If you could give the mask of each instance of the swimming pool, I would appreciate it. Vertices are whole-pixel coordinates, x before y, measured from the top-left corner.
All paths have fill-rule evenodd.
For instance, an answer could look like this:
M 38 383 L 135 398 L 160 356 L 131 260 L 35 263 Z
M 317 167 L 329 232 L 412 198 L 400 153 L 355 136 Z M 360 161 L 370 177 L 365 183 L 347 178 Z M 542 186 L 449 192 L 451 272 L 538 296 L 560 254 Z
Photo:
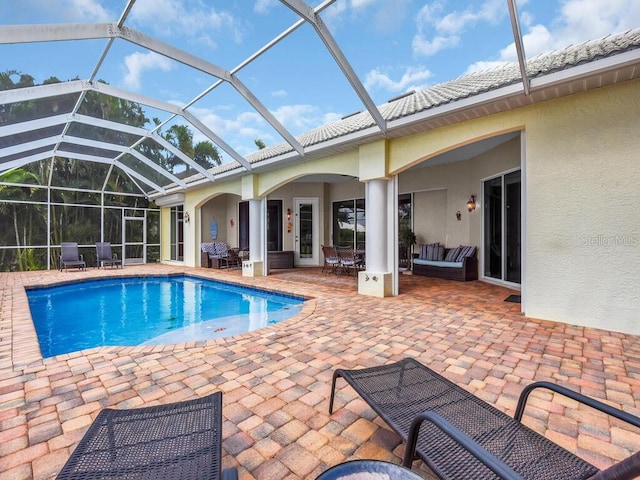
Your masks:
M 44 358 L 100 346 L 128 346 L 170 344 L 229 336 L 255 330 L 290 318 L 301 311 L 304 298 L 268 292 L 185 275 L 99 279 L 43 288 L 28 289 L 27 293 L 33 321 Z

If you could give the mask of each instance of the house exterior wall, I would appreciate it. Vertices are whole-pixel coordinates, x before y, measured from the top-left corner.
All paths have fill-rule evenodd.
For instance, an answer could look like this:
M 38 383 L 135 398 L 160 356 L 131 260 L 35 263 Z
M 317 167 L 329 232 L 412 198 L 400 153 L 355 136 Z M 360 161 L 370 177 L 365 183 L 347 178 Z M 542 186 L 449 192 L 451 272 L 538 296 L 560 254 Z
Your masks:
M 446 188 L 446 244 L 469 243 L 480 245 L 481 219 L 480 183 L 482 178 L 499 173 L 521 162 L 523 193 L 523 309 L 528 316 L 638 334 L 640 330 L 640 227 L 637 211 L 640 200 L 640 120 L 636 106 L 640 104 L 640 80 L 624 83 L 492 115 L 389 141 L 384 147 L 388 175 L 396 175 L 443 152 L 502 133 L 522 131 L 523 146 L 514 141 L 499 147 L 509 150 L 504 156 L 487 151 L 496 158 L 477 158 L 468 165 L 443 166 L 442 175 L 449 179 L 436 181 L 431 172 L 422 184 L 416 185 L 413 173 L 400 175 L 401 192 Z M 360 149 L 340 155 L 298 163 L 256 175 L 257 190 L 265 196 L 300 176 L 321 173 L 330 173 L 359 176 Z M 214 187 L 187 192 L 185 207 L 190 212 L 217 191 L 238 192 L 231 181 L 229 186 L 221 182 Z M 331 201 L 345 195 L 339 184 L 319 186 L 319 197 L 328 190 L 329 195 L 321 209 L 326 213 Z M 471 214 L 466 211 L 465 205 L 471 193 L 476 195 L 478 209 Z M 185 264 L 193 266 L 197 247 L 185 249 Z M 454 218 L 457 209 L 464 215 L 460 223 Z M 190 236 L 185 231 L 185 244 L 189 245 Z M 331 220 L 324 215 L 323 226 Z

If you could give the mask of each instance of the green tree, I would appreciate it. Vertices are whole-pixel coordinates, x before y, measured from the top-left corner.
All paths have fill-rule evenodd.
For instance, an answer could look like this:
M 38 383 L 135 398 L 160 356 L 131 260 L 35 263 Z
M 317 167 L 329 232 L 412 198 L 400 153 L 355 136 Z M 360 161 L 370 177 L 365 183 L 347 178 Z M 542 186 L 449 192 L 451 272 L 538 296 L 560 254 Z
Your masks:
M 5 182 L 12 185 L 0 185 L 0 198 L 13 200 L 9 202 L 0 202 L 0 213 L 12 217 L 12 224 L 17 254 L 18 269 L 22 271 L 35 269 L 33 252 L 29 252 L 27 246 L 32 244 L 35 217 L 44 215 L 44 211 L 36 205 L 21 202 L 30 200 L 35 189 L 24 185 L 39 184 L 38 176 L 24 169 L 18 168 L 0 175 L 0 182 Z
M 255 139 L 254 142 L 258 149 L 261 150 L 267 147 L 266 146 L 266 145 L 262 139 Z
M 168 129 L 163 136 L 168 141 L 179 149 L 183 153 L 192 159 L 201 166 L 206 169 L 211 168 L 215 165 L 221 165 L 221 159 L 218 149 L 209 141 L 201 141 L 195 144 L 193 140 L 193 133 L 188 126 L 175 124 Z M 166 160 L 170 171 L 174 172 L 177 165 L 183 162 L 178 158 L 172 155 Z

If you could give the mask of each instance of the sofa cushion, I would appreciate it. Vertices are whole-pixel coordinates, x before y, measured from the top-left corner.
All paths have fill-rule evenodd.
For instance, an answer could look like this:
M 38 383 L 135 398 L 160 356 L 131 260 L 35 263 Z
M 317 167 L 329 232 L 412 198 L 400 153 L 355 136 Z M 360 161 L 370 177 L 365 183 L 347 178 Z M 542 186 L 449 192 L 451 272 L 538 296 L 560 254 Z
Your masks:
M 449 262 L 456 262 L 459 254 L 460 252 L 460 248 L 458 247 L 454 247 L 456 248 L 451 248 L 447 253 L 445 257 L 444 261 Z
M 461 268 L 463 264 L 462 262 L 435 261 L 426 260 L 418 258 L 414 259 L 413 263 L 418 265 L 422 265 L 438 267 L 455 268 Z

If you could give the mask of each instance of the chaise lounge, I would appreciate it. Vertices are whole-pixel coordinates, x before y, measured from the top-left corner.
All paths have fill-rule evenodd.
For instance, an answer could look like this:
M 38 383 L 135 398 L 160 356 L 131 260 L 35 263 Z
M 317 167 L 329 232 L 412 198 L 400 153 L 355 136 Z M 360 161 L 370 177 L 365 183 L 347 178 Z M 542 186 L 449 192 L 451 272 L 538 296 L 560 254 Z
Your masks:
M 620 480 L 636 478 L 640 473 L 640 451 L 607 469 L 602 471 L 521 423 L 528 396 L 535 389 L 542 388 L 550 390 L 639 428 L 640 418 L 564 387 L 547 382 L 537 382 L 525 387 L 520 396 L 514 418 L 488 404 L 412 358 L 406 358 L 399 362 L 382 366 L 352 370 L 338 369 L 334 372 L 328 413 L 333 413 L 336 379 L 342 377 L 406 443 L 403 465 L 410 468 L 415 457 L 421 459 L 440 479 L 490 479 L 575 480 Z
M 103 409 L 89 428 L 57 477 L 58 480 L 124 479 L 137 480 L 147 479 L 214 480 L 220 479 L 227 480 L 237 479 L 237 470 L 233 468 L 221 470 L 222 392 L 216 392 L 205 397 L 157 406 L 128 409 Z

